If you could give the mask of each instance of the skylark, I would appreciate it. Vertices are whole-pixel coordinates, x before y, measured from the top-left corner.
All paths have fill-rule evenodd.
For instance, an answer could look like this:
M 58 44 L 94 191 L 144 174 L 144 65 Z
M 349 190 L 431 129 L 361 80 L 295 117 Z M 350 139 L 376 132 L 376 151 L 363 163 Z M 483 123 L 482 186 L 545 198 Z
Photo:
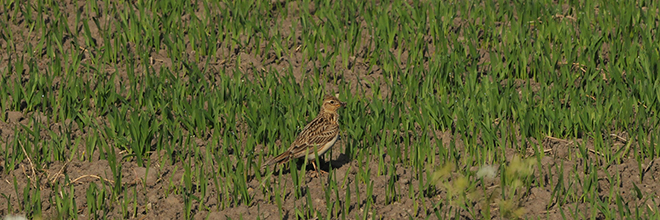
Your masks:
M 315 159 L 316 155 L 321 156 L 333 146 L 339 137 L 339 126 L 338 122 L 339 116 L 337 112 L 338 109 L 346 105 L 337 98 L 329 95 L 325 95 L 321 109 L 317 117 L 307 124 L 288 149 L 287 151 L 265 162 L 263 166 L 268 166 L 274 164 L 282 164 L 287 162 L 292 159 L 300 158 L 306 156 L 306 159 L 311 160 L 313 166 L 316 172 L 316 176 L 327 172 L 318 169 L 315 163 Z

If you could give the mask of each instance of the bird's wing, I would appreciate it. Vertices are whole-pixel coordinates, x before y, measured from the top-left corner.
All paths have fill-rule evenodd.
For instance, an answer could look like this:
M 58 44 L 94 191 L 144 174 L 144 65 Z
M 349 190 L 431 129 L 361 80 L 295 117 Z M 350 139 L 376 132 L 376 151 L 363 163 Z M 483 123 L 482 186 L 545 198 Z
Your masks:
M 297 138 L 292 144 L 288 151 L 292 153 L 294 158 L 299 158 L 305 156 L 306 152 L 310 154 L 313 154 L 315 150 L 329 142 L 339 133 L 339 127 L 337 124 L 325 122 L 322 118 L 318 118 L 309 123 Z

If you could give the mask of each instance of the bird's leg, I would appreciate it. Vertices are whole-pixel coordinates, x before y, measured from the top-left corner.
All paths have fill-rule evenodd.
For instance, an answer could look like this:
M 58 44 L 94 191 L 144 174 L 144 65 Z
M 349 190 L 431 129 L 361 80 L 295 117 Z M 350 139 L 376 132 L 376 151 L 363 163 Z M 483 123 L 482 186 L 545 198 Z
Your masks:
M 315 161 L 312 161 L 312 164 L 316 172 L 313 175 L 312 173 L 312 177 L 317 177 L 324 174 L 327 174 L 327 172 L 317 168 L 316 163 Z

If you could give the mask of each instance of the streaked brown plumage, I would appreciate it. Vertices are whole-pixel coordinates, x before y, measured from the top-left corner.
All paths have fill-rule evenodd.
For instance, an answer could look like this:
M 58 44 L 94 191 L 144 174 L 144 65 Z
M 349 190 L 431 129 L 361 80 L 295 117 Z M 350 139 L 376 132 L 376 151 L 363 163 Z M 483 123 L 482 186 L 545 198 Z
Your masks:
M 263 166 L 267 166 L 275 164 L 282 164 L 287 162 L 292 159 L 300 158 L 306 156 L 307 160 L 312 160 L 312 164 L 317 172 L 325 172 L 316 168 L 317 167 L 314 160 L 316 155 L 322 155 L 334 145 L 339 135 L 339 126 L 338 121 L 339 117 L 337 110 L 346 104 L 333 96 L 325 95 L 321 109 L 317 117 L 307 124 L 302 131 L 288 149 L 288 150 L 277 156 L 265 162 Z

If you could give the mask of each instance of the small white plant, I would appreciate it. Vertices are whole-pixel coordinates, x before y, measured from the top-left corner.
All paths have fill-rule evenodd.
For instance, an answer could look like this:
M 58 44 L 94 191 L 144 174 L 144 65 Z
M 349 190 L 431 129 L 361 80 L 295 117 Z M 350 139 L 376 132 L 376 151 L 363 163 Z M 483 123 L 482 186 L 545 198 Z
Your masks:
M 11 214 L 6 216 L 2 219 L 5 220 L 27 220 L 27 218 L 25 216 L 21 215 L 13 215 Z

